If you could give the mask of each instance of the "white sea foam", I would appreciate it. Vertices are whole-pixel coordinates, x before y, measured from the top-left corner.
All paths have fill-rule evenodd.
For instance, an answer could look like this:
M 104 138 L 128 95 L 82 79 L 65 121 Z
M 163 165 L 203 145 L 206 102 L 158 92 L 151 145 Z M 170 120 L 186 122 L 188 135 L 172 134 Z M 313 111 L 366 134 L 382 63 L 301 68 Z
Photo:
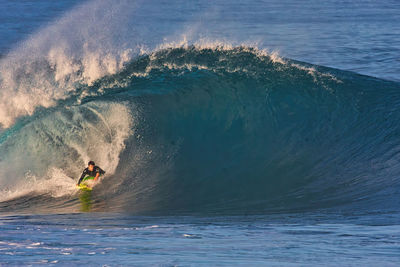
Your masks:
M 13 138 L 9 138 L 0 145 L 0 152 L 3 156 L 0 166 L 0 175 L 1 201 L 21 196 L 33 192 L 39 194 L 49 194 L 54 197 L 59 197 L 77 192 L 75 186 L 80 173 L 89 160 L 93 160 L 110 174 L 114 173 L 119 161 L 119 156 L 125 145 L 125 141 L 132 132 L 133 118 L 128 108 L 121 103 L 96 102 L 77 107 L 72 107 L 68 110 L 61 112 L 54 112 L 25 126 L 23 130 L 16 134 Z
M 121 40 L 118 29 L 128 17 L 134 13 L 136 4 L 129 1 L 120 1 L 114 4 L 110 1 L 92 1 L 71 11 L 59 20 L 36 33 L 29 39 L 22 43 L 0 61 L 0 125 L 7 127 L 13 124 L 17 117 L 32 114 L 38 106 L 48 107 L 54 105 L 55 101 L 67 97 L 69 92 L 74 91 L 77 83 L 90 84 L 102 76 L 116 73 L 131 59 L 133 55 L 141 53 L 142 49 L 135 45 L 127 47 L 127 40 Z M 119 16 L 114 16 L 116 11 Z
M 187 22 L 181 29 L 160 28 L 158 32 L 153 32 L 142 26 L 143 12 L 140 8 L 144 4 L 139 1 L 122 0 L 117 2 L 108 0 L 98 0 L 85 3 L 67 13 L 63 17 L 37 32 L 30 38 L 13 49 L 10 53 L 0 60 L 0 127 L 7 128 L 11 126 L 18 117 L 33 114 L 38 106 L 49 107 L 54 105 L 58 100 L 67 98 L 75 89 L 77 84 L 91 84 L 96 80 L 106 75 L 114 74 L 122 69 L 124 65 L 138 55 L 150 54 L 161 49 L 175 47 L 186 47 L 191 44 L 195 44 L 198 49 L 212 48 L 217 49 L 230 49 L 235 46 L 240 45 L 256 46 L 254 43 L 236 43 L 226 40 L 212 40 L 198 36 L 205 18 L 215 15 L 215 11 L 211 11 L 207 14 L 201 14 L 200 19 Z M 158 13 L 154 12 L 153 16 L 156 17 Z

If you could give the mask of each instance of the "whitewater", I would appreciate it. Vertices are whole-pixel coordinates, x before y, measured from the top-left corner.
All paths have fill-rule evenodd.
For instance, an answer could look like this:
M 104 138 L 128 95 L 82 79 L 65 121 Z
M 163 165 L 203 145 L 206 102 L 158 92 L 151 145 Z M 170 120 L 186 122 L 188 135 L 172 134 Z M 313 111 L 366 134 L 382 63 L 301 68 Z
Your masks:
M 0 29 L 3 36 L 0 46 L 0 265 L 67 265 L 88 264 L 149 266 L 230 265 L 376 265 L 395 266 L 398 262 L 399 236 L 400 158 L 400 122 L 399 25 L 392 22 L 399 18 L 400 5 L 392 1 L 377 3 L 366 1 L 320 3 L 313 1 L 301 6 L 294 1 L 237 2 L 218 1 L 212 4 L 207 2 L 117 1 L 100 0 L 81 3 L 74 1 L 23 3 L 0 2 L 0 16 L 6 23 Z M 107 172 L 91 192 L 81 192 L 74 185 L 90 159 Z M 22 11 L 27 18 L 15 19 Z

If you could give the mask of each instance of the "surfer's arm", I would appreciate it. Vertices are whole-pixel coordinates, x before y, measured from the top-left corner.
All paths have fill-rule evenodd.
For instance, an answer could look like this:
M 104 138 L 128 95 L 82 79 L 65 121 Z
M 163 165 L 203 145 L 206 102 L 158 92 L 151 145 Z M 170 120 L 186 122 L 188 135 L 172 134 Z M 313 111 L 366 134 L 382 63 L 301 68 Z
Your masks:
M 78 182 L 78 186 L 79 185 L 84 177 L 85 177 L 86 173 L 86 169 L 85 169 L 82 174 Z
M 100 168 L 101 167 L 96 167 L 96 175 L 94 179 L 96 181 L 99 177 L 101 175 L 105 174 L 105 171 Z
M 105 174 L 105 171 L 103 170 L 99 167 L 98 166 L 97 172 L 101 175 Z
M 99 180 L 100 175 L 107 173 L 101 169 L 102 168 L 96 166 L 96 177 L 95 175 L 94 179 L 96 182 L 98 178 Z

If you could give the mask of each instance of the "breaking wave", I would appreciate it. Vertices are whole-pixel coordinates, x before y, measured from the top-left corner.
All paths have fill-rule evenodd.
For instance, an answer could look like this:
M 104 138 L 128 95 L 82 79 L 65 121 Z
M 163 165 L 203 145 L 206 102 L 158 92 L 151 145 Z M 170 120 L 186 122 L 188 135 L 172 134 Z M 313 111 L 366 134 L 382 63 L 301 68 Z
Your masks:
M 18 209 L 18 199 L 40 195 L 35 205 L 47 207 L 40 199 L 46 196 L 68 209 L 75 209 L 79 203 L 74 185 L 81 170 L 89 159 L 93 159 L 108 173 L 93 193 L 93 210 L 126 210 L 140 212 L 207 211 L 230 212 L 259 212 L 344 206 L 359 203 L 386 203 L 396 197 L 399 184 L 397 163 L 399 155 L 398 121 L 399 84 L 356 74 L 277 58 L 251 47 L 237 47 L 233 48 L 186 46 L 174 48 L 165 48 L 134 59 L 116 74 L 106 76 L 86 85 L 81 84 L 65 98 L 51 107 L 40 107 L 31 115 L 22 118 L 1 134 L 0 179 L 4 194 L 3 210 L 13 201 L 13 207 Z
M 177 212 L 207 212 L 252 213 L 347 207 L 359 210 L 393 208 L 392 201 L 399 198 L 400 180 L 398 163 L 400 159 L 399 122 L 400 87 L 398 83 L 281 58 L 275 54 L 250 46 L 224 42 L 208 42 L 186 32 L 182 42 L 168 42 L 169 27 L 164 34 L 139 31 L 133 25 L 143 25 L 145 18 L 138 2 L 120 1 L 110 9 L 108 1 L 94 1 L 83 5 L 33 36 L 0 60 L 0 211 L 78 211 L 85 201 L 86 210 L 172 213 Z M 75 187 L 76 181 L 89 158 L 108 172 L 90 196 L 82 197 Z M 89 19 L 100 23 L 83 23 Z

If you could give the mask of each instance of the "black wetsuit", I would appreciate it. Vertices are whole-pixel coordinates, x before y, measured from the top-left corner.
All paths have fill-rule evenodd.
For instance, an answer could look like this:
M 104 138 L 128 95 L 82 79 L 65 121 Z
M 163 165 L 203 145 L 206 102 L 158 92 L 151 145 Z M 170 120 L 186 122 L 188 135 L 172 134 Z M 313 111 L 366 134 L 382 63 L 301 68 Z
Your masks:
M 86 176 L 90 176 L 95 177 L 98 172 L 100 175 L 105 174 L 105 171 L 100 168 L 101 167 L 95 166 L 94 165 L 93 171 L 91 171 L 87 168 L 85 168 L 78 182 L 78 186 L 81 183 L 82 179 Z

